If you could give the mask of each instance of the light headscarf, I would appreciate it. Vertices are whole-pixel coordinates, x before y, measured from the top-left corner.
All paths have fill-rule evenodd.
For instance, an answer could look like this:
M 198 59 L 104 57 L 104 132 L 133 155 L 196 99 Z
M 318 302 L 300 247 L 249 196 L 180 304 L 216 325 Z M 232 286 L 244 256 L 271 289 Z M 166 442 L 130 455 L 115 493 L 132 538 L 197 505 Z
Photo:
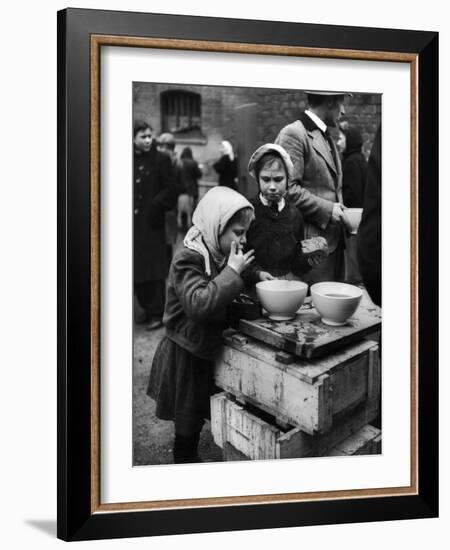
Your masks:
M 285 149 L 280 145 L 271 143 L 267 143 L 258 148 L 252 155 L 249 161 L 248 167 L 248 171 L 251 176 L 257 181 L 257 175 L 255 171 L 255 166 L 259 159 L 263 156 L 268 153 L 274 153 L 280 157 L 284 164 L 285 168 L 287 172 L 287 178 L 288 182 L 292 180 L 294 171 L 294 167 L 291 159 L 289 155 Z
M 234 159 L 234 152 L 231 143 L 228 141 L 225 140 L 221 142 L 224 152 L 224 155 L 227 155 L 230 159 L 232 162 Z
M 217 186 L 208 191 L 200 201 L 193 214 L 193 225 L 186 234 L 184 241 L 184 245 L 188 248 L 197 252 L 202 255 L 205 261 L 205 270 L 207 275 L 211 275 L 210 254 L 218 268 L 222 267 L 226 259 L 220 248 L 219 239 L 225 228 L 229 220 L 240 210 L 244 208 L 249 208 L 254 209 L 250 202 L 242 195 L 236 191 L 224 186 Z

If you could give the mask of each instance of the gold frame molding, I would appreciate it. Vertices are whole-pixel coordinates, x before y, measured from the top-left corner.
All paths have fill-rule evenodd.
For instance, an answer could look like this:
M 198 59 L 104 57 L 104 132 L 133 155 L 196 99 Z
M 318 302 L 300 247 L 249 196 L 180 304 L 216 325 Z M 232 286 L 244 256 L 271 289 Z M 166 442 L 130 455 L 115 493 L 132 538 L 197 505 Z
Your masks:
M 91 147 L 91 166 L 90 170 L 91 184 L 91 348 L 91 514 L 121 511 L 154 510 L 211 507 L 235 505 L 265 504 L 373 497 L 392 497 L 418 494 L 418 400 L 419 396 L 418 377 L 419 362 L 418 355 L 419 338 L 418 329 L 418 285 L 419 281 L 418 264 L 419 249 L 418 208 L 418 82 L 419 72 L 418 55 L 402 53 L 268 45 L 171 39 L 144 38 L 108 35 L 91 35 L 91 65 L 90 69 L 91 87 Z M 411 134 L 411 203 L 411 272 L 411 428 L 410 469 L 411 481 L 410 486 L 388 488 L 314 492 L 225 497 L 102 504 L 100 500 L 100 300 L 100 60 L 101 46 L 132 47 L 234 53 L 380 61 L 406 63 L 410 64 Z

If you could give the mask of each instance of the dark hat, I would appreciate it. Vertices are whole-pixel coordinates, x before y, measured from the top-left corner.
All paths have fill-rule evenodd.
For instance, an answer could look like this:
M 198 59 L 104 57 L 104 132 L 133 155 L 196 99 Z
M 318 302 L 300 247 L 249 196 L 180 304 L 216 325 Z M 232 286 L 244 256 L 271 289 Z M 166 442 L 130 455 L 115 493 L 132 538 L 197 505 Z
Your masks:
M 340 95 L 348 96 L 352 97 L 354 95 L 350 92 L 342 91 L 326 91 L 308 90 L 304 90 L 304 92 L 308 95 L 332 96 L 342 96 Z

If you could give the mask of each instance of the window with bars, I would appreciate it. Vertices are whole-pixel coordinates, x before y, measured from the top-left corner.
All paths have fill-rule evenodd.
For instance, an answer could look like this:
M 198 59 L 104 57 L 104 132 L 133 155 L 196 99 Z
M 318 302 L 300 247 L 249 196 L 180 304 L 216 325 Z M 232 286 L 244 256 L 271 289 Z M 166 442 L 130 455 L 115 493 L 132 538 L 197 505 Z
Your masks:
M 171 133 L 180 137 L 202 137 L 201 126 L 201 95 L 194 92 L 179 90 L 168 90 L 161 93 L 161 103 L 162 131 Z

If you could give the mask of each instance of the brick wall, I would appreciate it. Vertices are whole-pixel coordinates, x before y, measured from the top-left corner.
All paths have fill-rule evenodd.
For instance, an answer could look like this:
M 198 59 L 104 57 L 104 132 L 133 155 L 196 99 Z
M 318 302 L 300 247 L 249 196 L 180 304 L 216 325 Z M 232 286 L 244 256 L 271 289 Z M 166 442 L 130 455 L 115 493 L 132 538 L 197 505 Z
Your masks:
M 210 167 L 213 161 L 218 158 L 221 139 L 226 139 L 233 143 L 237 143 L 235 107 L 255 103 L 257 112 L 253 144 L 255 148 L 265 143 L 274 141 L 280 129 L 297 118 L 307 106 L 306 97 L 303 91 L 231 87 L 198 86 L 190 85 L 143 83 L 135 83 L 133 88 L 134 110 L 134 118 L 143 118 L 151 124 L 158 135 L 161 131 L 161 113 L 160 94 L 166 90 L 180 90 L 193 91 L 200 94 L 202 99 L 202 124 L 203 140 L 195 140 L 183 139 L 177 140 L 177 151 L 180 152 L 186 145 L 190 145 L 196 159 L 204 165 L 204 180 L 213 181 L 218 177 Z M 356 125 L 360 130 L 364 139 L 363 152 L 368 157 L 378 125 L 381 119 L 381 94 L 358 94 L 354 93 L 352 98 L 347 98 L 345 119 L 349 125 Z

